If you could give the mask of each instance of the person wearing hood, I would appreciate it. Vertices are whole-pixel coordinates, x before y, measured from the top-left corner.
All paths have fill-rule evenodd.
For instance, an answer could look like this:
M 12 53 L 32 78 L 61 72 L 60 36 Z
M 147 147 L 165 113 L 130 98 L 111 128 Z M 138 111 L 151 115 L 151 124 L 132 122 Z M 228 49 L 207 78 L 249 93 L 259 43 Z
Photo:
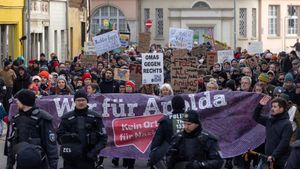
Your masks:
M 294 78 L 293 78 L 292 74 L 288 73 L 287 75 L 286 73 L 284 80 L 283 87 L 285 90 L 285 92 L 284 93 L 288 95 L 290 99 L 293 103 L 296 103 L 296 86 L 294 82 Z
M 286 162 L 289 156 L 290 152 L 290 147 L 289 145 L 291 137 L 293 133 L 292 125 L 289 120 L 289 116 L 287 112 L 288 105 L 285 99 L 281 98 L 276 98 L 271 101 L 271 117 L 261 115 L 262 109 L 270 101 L 271 97 L 269 96 L 264 96 L 260 101 L 258 106 L 256 108 L 253 117 L 256 122 L 264 126 L 265 126 L 266 134 L 265 149 L 265 153 L 268 157 L 267 160 L 273 163 L 275 169 L 283 169 Z
M 184 113 L 183 122 L 184 130 L 175 135 L 172 139 L 171 144 L 166 155 L 167 159 L 167 169 L 175 169 L 179 168 L 188 169 L 221 169 L 223 164 L 223 160 L 218 143 L 218 138 L 212 134 L 208 132 L 203 129 L 199 117 L 198 112 L 193 110 L 189 110 Z
M 18 68 L 17 77 L 14 81 L 13 90 L 13 95 L 14 95 L 19 91 L 23 89 L 28 89 L 29 85 L 30 87 L 31 82 L 31 78 L 29 74 L 27 72 L 25 68 L 26 67 L 21 66 Z
M 51 94 L 52 95 L 72 95 L 74 93 L 72 89 L 69 86 L 67 82 L 67 81 L 64 76 L 60 75 L 61 76 L 58 76 L 56 85 L 53 89 L 52 87 Z

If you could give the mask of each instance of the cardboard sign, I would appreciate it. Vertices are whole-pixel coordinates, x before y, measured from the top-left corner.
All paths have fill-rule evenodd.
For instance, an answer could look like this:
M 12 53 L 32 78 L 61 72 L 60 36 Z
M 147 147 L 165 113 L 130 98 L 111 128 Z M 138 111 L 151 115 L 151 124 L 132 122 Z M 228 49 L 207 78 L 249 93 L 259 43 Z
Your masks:
M 116 80 L 129 81 L 129 78 L 130 74 L 129 76 L 130 73 L 128 69 L 124 69 L 116 68 L 114 70 L 114 79 Z
M 119 36 L 118 32 L 114 31 L 113 31 L 97 36 L 93 37 L 93 40 L 95 47 L 97 55 L 100 55 L 104 53 L 120 47 L 121 47 L 120 39 Z
M 145 53 L 143 54 L 142 55 L 142 84 L 163 84 L 164 80 L 163 61 L 163 53 Z
M 207 67 L 208 69 L 216 63 L 217 63 L 217 58 L 218 60 L 217 56 L 217 52 L 209 51 L 208 53 L 207 51 L 206 59 Z
M 203 56 L 206 56 L 207 48 L 204 46 L 196 46 L 198 47 L 194 47 L 191 52 L 192 56 L 198 57 L 199 58 Z
M 139 33 L 139 42 L 138 51 L 142 53 L 144 53 L 149 52 L 151 37 L 151 33 L 149 32 L 145 32 L 143 33 Z
M 135 84 L 137 89 L 139 89 L 142 84 L 142 65 L 140 64 L 131 64 L 129 65 L 130 75 L 130 80 L 134 82 Z
M 89 56 L 93 55 L 97 55 L 96 52 L 95 46 L 94 46 L 93 42 L 85 42 L 84 45 L 84 55 Z
M 177 49 L 173 51 L 173 57 L 185 57 L 187 55 L 188 51 L 187 49 Z
M 97 67 L 97 57 L 96 55 L 92 55 L 90 56 L 83 56 L 80 61 L 81 61 L 82 67 L 87 68 Z
M 224 63 L 224 61 L 229 61 L 230 63 L 233 58 L 234 60 L 234 51 L 232 50 L 219 50 L 221 51 L 217 51 L 218 61 L 218 63 Z
M 249 42 L 248 45 L 247 52 L 250 54 L 258 54 L 263 53 L 263 43 L 261 42 Z
M 172 60 L 171 69 L 171 82 L 173 89 L 174 93 L 193 93 L 197 92 L 198 88 L 198 79 L 197 62 L 197 58 L 195 57 L 172 57 L 171 60 Z
M 169 43 L 171 48 L 175 48 L 184 49 L 192 50 L 193 44 L 193 37 L 194 31 L 192 30 L 186 29 L 174 28 L 170 28 L 169 33 Z

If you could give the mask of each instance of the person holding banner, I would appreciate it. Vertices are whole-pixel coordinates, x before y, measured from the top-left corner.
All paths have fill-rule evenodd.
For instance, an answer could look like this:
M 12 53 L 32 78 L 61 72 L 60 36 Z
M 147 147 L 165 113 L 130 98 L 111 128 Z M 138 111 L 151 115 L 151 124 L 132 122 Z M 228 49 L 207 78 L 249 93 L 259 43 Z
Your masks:
M 95 165 L 99 152 L 106 146 L 107 140 L 106 130 L 105 129 L 101 117 L 98 113 L 88 109 L 88 99 L 87 94 L 81 91 L 77 91 L 74 96 L 75 110 L 72 111 L 62 116 L 62 119 L 57 131 L 57 139 L 61 147 L 61 154 L 64 160 L 64 169 L 96 169 L 98 166 Z
M 172 141 L 167 153 L 167 165 L 168 169 L 222 169 L 223 161 L 218 144 L 218 140 L 217 137 L 203 130 L 201 123 L 199 119 L 199 116 L 197 112 L 193 110 L 188 110 L 184 115 L 183 120 L 184 130 L 173 137 Z

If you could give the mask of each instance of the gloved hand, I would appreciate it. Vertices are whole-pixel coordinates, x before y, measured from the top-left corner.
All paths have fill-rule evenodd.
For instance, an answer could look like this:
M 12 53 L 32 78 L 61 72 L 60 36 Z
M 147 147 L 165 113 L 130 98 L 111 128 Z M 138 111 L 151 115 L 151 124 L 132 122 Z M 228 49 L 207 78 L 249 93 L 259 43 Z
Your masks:
M 187 166 L 186 164 L 185 169 L 204 169 L 204 163 L 202 162 L 196 161 L 195 159 L 195 161 L 187 163 Z

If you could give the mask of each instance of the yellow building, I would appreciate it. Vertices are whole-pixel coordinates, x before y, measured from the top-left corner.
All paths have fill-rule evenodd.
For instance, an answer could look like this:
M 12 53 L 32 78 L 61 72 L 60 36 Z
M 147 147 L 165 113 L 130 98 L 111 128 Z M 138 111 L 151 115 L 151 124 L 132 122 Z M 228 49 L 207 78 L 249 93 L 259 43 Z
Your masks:
M 2 62 L 3 58 L 6 58 L 10 56 L 13 58 L 15 58 L 23 54 L 22 46 L 19 40 L 23 35 L 23 14 L 24 0 L 0 0 L 0 48 L 1 60 L 0 62 Z

